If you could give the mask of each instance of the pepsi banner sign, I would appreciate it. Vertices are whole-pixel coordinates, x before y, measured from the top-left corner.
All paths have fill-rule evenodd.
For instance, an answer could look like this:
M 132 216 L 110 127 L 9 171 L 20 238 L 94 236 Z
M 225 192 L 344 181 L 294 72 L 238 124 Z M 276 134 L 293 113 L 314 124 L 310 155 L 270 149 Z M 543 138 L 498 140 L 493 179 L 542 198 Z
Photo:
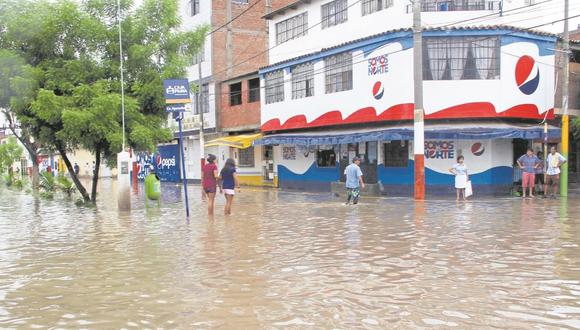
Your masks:
M 171 145 L 158 146 L 157 152 L 153 154 L 142 152 L 137 154 L 137 176 L 140 181 L 143 181 L 150 171 L 150 166 L 152 166 L 162 182 L 180 182 L 180 176 L 179 151 L 179 147 L 177 144 Z
M 158 151 L 155 157 L 155 167 L 158 175 L 161 181 L 174 182 L 179 182 L 180 178 L 179 153 L 179 145 L 175 144 L 171 145 L 158 146 Z
M 189 87 L 189 83 L 187 79 L 169 79 L 164 81 L 164 96 L 167 104 L 183 104 L 191 102 L 190 98 Z

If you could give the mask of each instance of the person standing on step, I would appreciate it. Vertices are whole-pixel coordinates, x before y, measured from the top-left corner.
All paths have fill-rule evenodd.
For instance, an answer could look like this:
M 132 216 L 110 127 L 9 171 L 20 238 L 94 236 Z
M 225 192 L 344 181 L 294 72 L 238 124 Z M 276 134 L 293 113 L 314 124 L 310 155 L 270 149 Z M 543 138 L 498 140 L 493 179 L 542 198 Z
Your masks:
M 541 163 L 537 156 L 534 153 L 532 148 L 528 148 L 526 154 L 522 155 L 517 161 L 519 166 L 522 170 L 522 189 L 523 191 L 522 198 L 526 198 L 526 187 L 529 191 L 529 199 L 534 197 L 533 191 L 535 182 L 535 173 L 537 168 Z
M 547 157 L 547 164 L 548 162 L 546 173 L 547 174 L 546 185 L 544 192 L 546 197 L 548 196 L 549 190 L 551 190 L 551 198 L 556 198 L 559 186 L 560 176 L 560 167 L 567 161 L 561 154 L 557 152 L 556 147 L 551 147 L 550 152 Z
M 347 198 L 346 205 L 349 205 L 352 199 L 353 204 L 358 204 L 359 199 L 360 195 L 360 189 L 364 189 L 365 185 L 363 179 L 363 174 L 359 166 L 360 164 L 360 157 L 353 157 L 353 163 L 346 167 L 344 173 L 346 177 L 346 182 Z

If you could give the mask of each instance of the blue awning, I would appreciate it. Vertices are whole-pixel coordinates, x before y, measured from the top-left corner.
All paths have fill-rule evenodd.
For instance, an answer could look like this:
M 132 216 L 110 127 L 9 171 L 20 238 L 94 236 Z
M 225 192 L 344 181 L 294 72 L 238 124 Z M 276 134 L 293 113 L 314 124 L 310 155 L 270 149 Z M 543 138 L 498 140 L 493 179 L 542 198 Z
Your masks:
M 365 129 L 350 129 L 326 131 L 315 131 L 268 135 L 258 140 L 254 141 L 254 145 L 334 145 L 363 142 L 376 141 L 407 140 L 413 140 L 413 125 L 399 125 L 399 126 Z M 496 122 L 484 122 L 482 123 L 464 123 L 434 124 L 425 126 L 425 139 L 450 140 L 471 140 L 494 139 L 544 139 L 543 127 L 538 125 L 527 125 Z M 559 127 L 549 126 L 548 133 L 548 138 L 560 138 L 561 132 Z

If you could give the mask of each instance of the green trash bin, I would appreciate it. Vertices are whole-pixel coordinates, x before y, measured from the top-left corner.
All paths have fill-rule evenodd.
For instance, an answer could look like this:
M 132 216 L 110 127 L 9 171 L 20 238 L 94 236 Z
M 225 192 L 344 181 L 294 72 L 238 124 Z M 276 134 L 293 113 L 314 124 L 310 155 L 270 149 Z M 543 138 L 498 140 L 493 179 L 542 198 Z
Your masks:
M 152 200 L 159 200 L 161 192 L 161 187 L 159 178 L 153 170 L 152 170 L 149 175 L 145 178 L 145 188 L 146 198 Z

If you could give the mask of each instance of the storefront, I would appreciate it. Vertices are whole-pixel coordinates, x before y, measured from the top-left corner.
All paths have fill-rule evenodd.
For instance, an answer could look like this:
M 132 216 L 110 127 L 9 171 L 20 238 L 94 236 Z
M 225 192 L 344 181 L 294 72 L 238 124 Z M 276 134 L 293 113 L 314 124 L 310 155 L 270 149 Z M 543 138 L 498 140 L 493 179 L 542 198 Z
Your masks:
M 258 145 L 274 145 L 279 188 L 313 191 L 330 191 L 332 182 L 344 181 L 343 171 L 355 155 L 361 158 L 361 168 L 364 174 L 365 182 L 378 185 L 382 194 L 398 196 L 412 196 L 414 179 L 413 144 L 413 132 L 411 124 L 390 127 L 347 129 L 343 130 L 277 134 L 269 135 L 253 144 Z M 451 123 L 428 124 L 425 130 L 426 186 L 429 195 L 454 193 L 453 183 L 454 179 L 449 170 L 459 155 L 464 155 L 474 187 L 482 195 L 508 195 L 513 185 L 514 145 L 516 139 L 531 141 L 543 139 L 543 128 L 537 125 L 501 122 Z M 548 135 L 550 139 L 560 138 L 560 129 L 551 126 Z
M 225 136 L 209 141 L 206 145 L 206 149 L 210 154 L 212 150 L 217 150 L 218 162 L 223 164 L 227 158 L 233 158 L 237 165 L 238 178 L 241 185 L 256 186 L 277 187 L 277 178 L 275 174 L 274 159 L 274 149 L 272 145 L 256 146 L 253 145 L 254 141 L 262 137 L 262 133 L 251 133 L 249 134 L 244 134 Z

